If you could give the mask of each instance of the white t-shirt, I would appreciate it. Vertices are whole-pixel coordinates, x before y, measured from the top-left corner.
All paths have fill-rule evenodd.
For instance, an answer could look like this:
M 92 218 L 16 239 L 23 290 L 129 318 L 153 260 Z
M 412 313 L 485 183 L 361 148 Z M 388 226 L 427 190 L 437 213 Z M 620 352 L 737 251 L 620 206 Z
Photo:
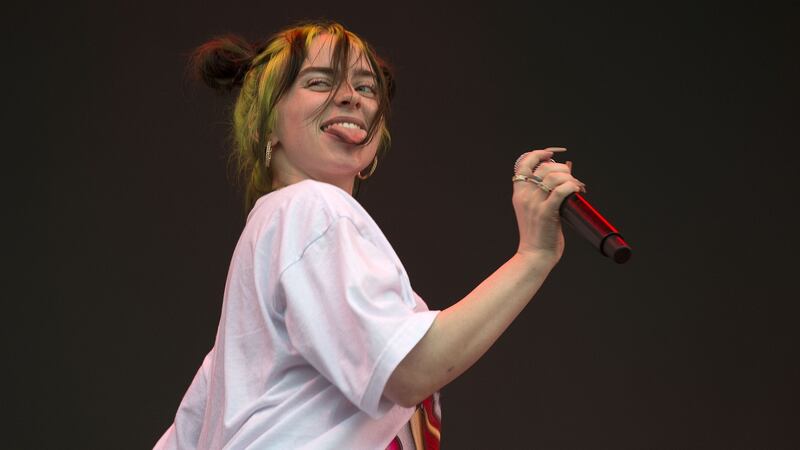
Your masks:
M 174 422 L 157 443 L 155 449 L 384 449 L 410 418 L 414 408 L 402 408 L 381 395 L 392 371 L 428 330 L 438 311 L 429 311 L 423 300 L 412 290 L 407 273 L 383 233 L 359 203 L 338 187 L 307 179 L 269 194 L 257 200 L 234 252 L 228 275 L 221 318 L 214 346 L 204 360 L 181 403 Z

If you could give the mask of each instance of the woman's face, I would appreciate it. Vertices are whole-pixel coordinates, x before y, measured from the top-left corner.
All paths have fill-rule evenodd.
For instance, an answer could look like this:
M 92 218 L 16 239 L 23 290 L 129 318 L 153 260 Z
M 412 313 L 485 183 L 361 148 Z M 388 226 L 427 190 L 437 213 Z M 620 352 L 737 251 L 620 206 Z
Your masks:
M 370 166 L 380 143 L 379 133 L 365 145 L 361 145 L 376 114 L 379 102 L 374 74 L 365 58 L 356 50 L 350 52 L 347 77 L 333 97 L 333 101 L 319 114 L 320 108 L 327 100 L 331 91 L 337 88 L 332 85 L 333 71 L 331 60 L 335 39 L 329 35 L 320 35 L 313 40 L 305 60 L 294 83 L 278 103 L 276 107 L 277 123 L 271 138 L 273 145 L 273 154 L 271 164 L 275 187 L 285 186 L 306 179 L 313 179 L 336 185 L 352 194 L 355 175 Z

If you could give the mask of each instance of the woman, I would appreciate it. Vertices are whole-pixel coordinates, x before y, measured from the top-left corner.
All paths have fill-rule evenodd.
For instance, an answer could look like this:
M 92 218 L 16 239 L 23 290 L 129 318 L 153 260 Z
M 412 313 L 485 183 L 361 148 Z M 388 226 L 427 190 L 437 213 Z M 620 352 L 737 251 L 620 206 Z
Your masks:
M 310 23 L 279 32 L 264 48 L 253 48 L 241 39 L 226 36 L 203 45 L 195 54 L 198 69 L 208 84 L 223 90 L 241 86 L 234 112 L 236 155 L 247 182 L 245 199 L 250 215 L 231 262 L 217 339 L 186 393 L 173 423 L 155 448 L 314 448 L 327 449 L 438 448 L 439 409 L 436 392 L 471 366 L 490 347 L 532 297 L 561 256 L 564 244 L 557 212 L 561 200 L 584 186 L 570 174 L 570 166 L 552 161 L 553 154 L 564 149 L 538 150 L 526 153 L 516 162 L 513 201 L 521 239 L 515 255 L 460 302 L 441 312 L 431 311 L 413 291 L 403 266 L 376 224 L 352 197 L 360 182 L 372 176 L 389 143 L 386 116 L 392 91 L 392 74 L 364 41 L 335 23 Z

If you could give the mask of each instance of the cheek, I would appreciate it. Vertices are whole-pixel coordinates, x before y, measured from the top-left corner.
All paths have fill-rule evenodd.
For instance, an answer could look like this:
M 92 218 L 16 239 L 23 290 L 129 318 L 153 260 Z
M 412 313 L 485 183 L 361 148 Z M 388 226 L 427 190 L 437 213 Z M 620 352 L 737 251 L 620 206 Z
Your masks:
M 381 146 L 382 141 L 380 132 L 377 132 L 374 138 L 364 147 L 366 151 L 364 152 L 364 156 L 370 160 L 372 160 L 376 154 L 377 154 L 378 150 Z
M 276 129 L 279 134 L 279 138 L 286 143 L 291 143 L 303 140 L 308 131 L 313 131 L 313 120 L 310 121 L 308 111 L 293 105 L 292 107 L 283 107 L 278 110 Z
M 366 106 L 367 112 L 370 118 L 374 118 L 378 110 L 378 104 L 377 100 L 370 100 L 369 102 Z

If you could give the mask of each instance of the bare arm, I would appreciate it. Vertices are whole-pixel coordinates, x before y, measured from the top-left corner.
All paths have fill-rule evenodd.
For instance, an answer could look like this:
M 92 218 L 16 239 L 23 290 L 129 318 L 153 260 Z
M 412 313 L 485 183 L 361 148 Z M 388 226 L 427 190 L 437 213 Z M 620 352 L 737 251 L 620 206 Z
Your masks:
M 544 281 L 554 264 L 545 258 L 517 253 L 459 302 L 439 313 L 428 332 L 404 359 L 390 377 L 384 392 L 389 399 L 404 406 L 413 406 L 463 373 L 479 359 L 508 327 L 527 304 Z
M 508 327 L 536 293 L 563 253 L 563 241 L 557 209 L 564 197 L 583 188 L 569 173 L 569 166 L 552 164 L 550 170 L 536 170 L 554 190 L 548 193 L 529 183 L 515 183 L 513 201 L 520 231 L 520 245 L 517 253 L 465 297 L 439 314 L 427 333 L 403 360 L 390 377 L 383 394 L 396 403 L 408 407 L 413 406 L 463 373 L 481 357 Z M 537 151 L 521 166 L 529 172 L 539 162 L 550 158 L 553 152 Z

